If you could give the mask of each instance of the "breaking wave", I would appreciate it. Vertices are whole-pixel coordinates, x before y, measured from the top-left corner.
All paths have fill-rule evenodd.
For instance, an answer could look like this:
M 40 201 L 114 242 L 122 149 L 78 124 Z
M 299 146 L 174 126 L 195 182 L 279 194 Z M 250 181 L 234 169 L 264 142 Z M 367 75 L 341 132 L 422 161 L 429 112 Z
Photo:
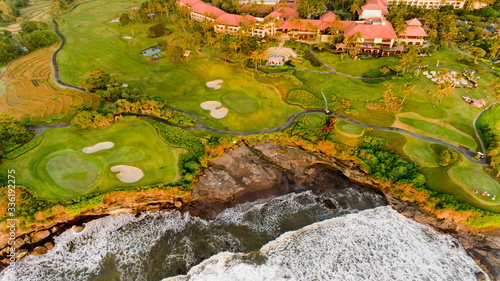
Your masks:
M 310 191 L 242 204 L 224 211 L 211 222 L 174 211 L 170 212 L 145 213 L 139 216 L 124 214 L 105 217 L 86 224 L 82 232 L 68 230 L 55 239 L 55 247 L 44 256 L 28 256 L 17 263 L 16 269 L 10 266 L 0 274 L 0 281 L 26 280 L 75 281 L 87 280 L 98 281 L 127 280 L 176 280 L 424 280 L 473 280 L 474 272 L 481 270 L 450 237 L 441 235 L 422 225 L 406 219 L 388 207 L 376 208 L 385 204 L 384 198 L 376 194 L 359 188 L 345 188 L 330 194 L 316 195 Z M 336 206 L 338 210 L 331 210 L 322 203 L 327 198 Z
M 456 240 L 450 236 L 441 234 L 423 225 L 410 220 L 399 214 L 390 207 L 384 206 L 339 218 L 335 218 L 313 224 L 296 231 L 288 232 L 262 247 L 259 251 L 247 254 L 220 253 L 192 268 L 187 275 L 168 278 L 162 281 L 209 280 L 225 281 L 248 280 L 413 280 L 437 280 L 442 281 L 477 280 L 474 273 L 482 272 L 478 265 L 470 258 Z

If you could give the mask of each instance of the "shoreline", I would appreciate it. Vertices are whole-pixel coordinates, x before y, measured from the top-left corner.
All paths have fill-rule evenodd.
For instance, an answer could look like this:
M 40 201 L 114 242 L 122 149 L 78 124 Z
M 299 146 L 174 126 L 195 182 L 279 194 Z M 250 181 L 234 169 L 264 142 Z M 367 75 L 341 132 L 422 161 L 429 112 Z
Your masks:
M 138 215 L 145 211 L 155 212 L 177 210 L 181 212 L 189 212 L 191 215 L 210 220 L 225 209 L 245 202 L 309 190 L 320 193 L 329 184 L 333 183 L 340 188 L 346 184 L 351 183 L 370 188 L 372 192 L 383 195 L 389 205 L 399 213 L 410 219 L 430 227 L 441 233 L 453 236 L 481 268 L 494 280 L 500 280 L 500 234 L 493 235 L 492 231 L 483 231 L 446 219 L 435 218 L 414 203 L 403 201 L 392 193 L 389 187 L 374 182 L 368 175 L 361 171 L 351 161 L 343 161 L 294 147 L 284 147 L 268 143 L 263 143 L 252 147 L 244 146 L 228 151 L 210 164 L 197 184 L 189 194 L 180 196 L 174 195 L 172 191 L 142 191 L 129 194 L 125 192 L 115 194 L 115 197 L 105 197 L 103 204 L 65 221 L 57 221 L 48 227 L 37 229 L 16 237 L 16 256 L 22 258 L 27 254 L 40 255 L 51 249 L 54 237 L 71 228 L 80 231 L 85 223 L 105 216 L 123 213 Z M 7 267 L 7 258 L 10 248 L 4 245 L 0 250 L 0 271 Z M 477 280 L 485 280 L 481 273 Z M 231 167 L 240 167 L 237 171 Z M 328 201 L 322 203 L 328 206 Z

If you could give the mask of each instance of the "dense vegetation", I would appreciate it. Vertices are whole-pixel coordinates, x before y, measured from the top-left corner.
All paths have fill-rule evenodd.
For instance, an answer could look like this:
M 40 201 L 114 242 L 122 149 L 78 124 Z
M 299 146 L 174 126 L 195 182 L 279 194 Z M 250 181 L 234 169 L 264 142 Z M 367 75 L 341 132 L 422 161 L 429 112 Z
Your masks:
M 0 31 L 0 64 L 5 64 L 14 59 L 20 56 L 28 53 L 40 48 L 48 46 L 59 40 L 54 32 L 47 30 L 47 24 L 40 22 L 35 22 L 29 21 L 22 24 L 22 31 L 18 34 L 14 34 L 7 30 Z
M 105 108 L 100 108 L 94 111 L 84 110 L 78 113 L 72 120 L 72 124 L 80 128 L 94 128 L 107 126 L 119 119 L 122 114 L 140 114 L 156 116 L 166 120 L 173 124 L 185 126 L 193 126 L 197 124 L 196 119 L 186 114 L 175 111 L 165 108 L 166 102 L 162 97 L 147 96 L 136 89 L 131 89 L 113 80 L 109 74 L 100 69 L 96 69 L 88 73 L 84 81 L 81 81 L 80 85 L 86 87 L 90 90 L 97 90 L 96 93 L 113 104 Z
M 0 155 L 3 155 L 17 148 L 29 140 L 33 137 L 34 132 L 26 130 L 24 126 L 13 118 L 6 115 L 0 113 Z
M 315 109 L 326 107 L 325 106 L 325 102 L 309 92 L 304 90 L 296 89 L 297 90 L 293 90 L 287 95 L 287 100 L 289 103 L 298 105 L 306 109 L 316 108 Z

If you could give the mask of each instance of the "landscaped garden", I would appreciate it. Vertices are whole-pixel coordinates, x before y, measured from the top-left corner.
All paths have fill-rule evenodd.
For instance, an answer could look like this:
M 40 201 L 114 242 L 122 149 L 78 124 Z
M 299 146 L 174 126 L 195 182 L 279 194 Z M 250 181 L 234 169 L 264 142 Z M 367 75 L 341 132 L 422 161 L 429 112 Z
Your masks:
M 173 182 L 179 179 L 177 160 L 184 150 L 171 147 L 163 142 L 158 136 L 155 129 L 144 121 L 132 118 L 124 120 L 107 128 L 89 130 L 65 128 L 45 130 L 41 136 L 43 138 L 41 144 L 23 155 L 2 165 L 2 169 L 15 169 L 19 184 L 27 187 L 43 199 L 58 201 L 75 198 L 93 193 L 100 193 L 122 187 L 139 186 Z M 143 177 L 135 181 L 128 183 L 119 179 L 119 175 L 111 171 L 111 166 L 126 165 L 140 169 L 143 173 Z M 110 148 L 103 148 L 91 150 L 94 146 L 104 142 L 110 142 L 114 145 Z M 122 176 L 128 176 L 126 171 Z
M 283 92 L 277 91 L 273 82 L 268 85 L 255 81 L 254 74 L 236 65 L 227 63 L 222 60 L 200 54 L 195 50 L 199 47 L 198 43 L 189 44 L 186 48 L 192 51 L 189 59 L 173 60 L 168 56 L 158 61 L 152 61 L 146 57 L 140 56 L 141 51 L 155 45 L 160 41 L 169 41 L 186 35 L 176 24 L 169 22 L 166 27 L 174 32 L 170 35 L 154 39 L 147 38 L 147 30 L 153 23 L 138 23 L 128 26 L 122 26 L 118 23 L 110 23 L 115 17 L 116 12 L 127 10 L 131 1 L 115 0 L 105 1 L 108 9 L 99 9 L 103 1 L 82 4 L 75 10 L 64 16 L 65 24 L 61 25 L 61 30 L 68 42 L 58 56 L 58 61 L 62 80 L 67 83 L 77 85 L 88 71 L 98 68 L 110 73 L 114 79 L 139 89 L 145 94 L 164 97 L 170 106 L 190 111 L 200 116 L 207 125 L 222 129 L 237 131 L 253 131 L 282 125 L 289 116 L 302 109 L 282 102 Z M 199 105 L 206 101 L 218 101 L 229 110 L 228 115 L 220 120 L 211 117 L 209 111 L 203 110 Z M 217 90 L 206 87 L 206 82 L 223 79 L 222 88 Z M 129 35 L 133 39 L 123 39 Z

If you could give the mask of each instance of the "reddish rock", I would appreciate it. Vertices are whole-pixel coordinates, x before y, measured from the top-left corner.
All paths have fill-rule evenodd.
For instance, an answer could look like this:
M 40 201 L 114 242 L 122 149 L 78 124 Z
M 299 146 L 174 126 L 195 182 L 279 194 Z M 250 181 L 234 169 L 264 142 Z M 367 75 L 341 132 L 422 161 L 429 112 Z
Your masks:
M 22 250 L 17 250 L 15 254 L 15 258 L 18 259 L 20 259 L 24 257 L 28 252 L 28 250 L 24 249 L 20 249 Z
M 50 231 L 48 230 L 41 230 L 43 231 L 39 231 L 34 234 L 31 235 L 31 243 L 33 244 L 43 240 L 44 239 L 50 236 Z
M 47 248 L 46 248 L 43 246 L 39 246 L 35 248 L 31 253 L 31 255 L 36 256 L 38 256 L 43 255 L 47 253 Z
M 52 242 L 48 242 L 44 244 L 44 247 L 48 249 L 46 250 L 50 250 L 53 249 L 54 245 Z

